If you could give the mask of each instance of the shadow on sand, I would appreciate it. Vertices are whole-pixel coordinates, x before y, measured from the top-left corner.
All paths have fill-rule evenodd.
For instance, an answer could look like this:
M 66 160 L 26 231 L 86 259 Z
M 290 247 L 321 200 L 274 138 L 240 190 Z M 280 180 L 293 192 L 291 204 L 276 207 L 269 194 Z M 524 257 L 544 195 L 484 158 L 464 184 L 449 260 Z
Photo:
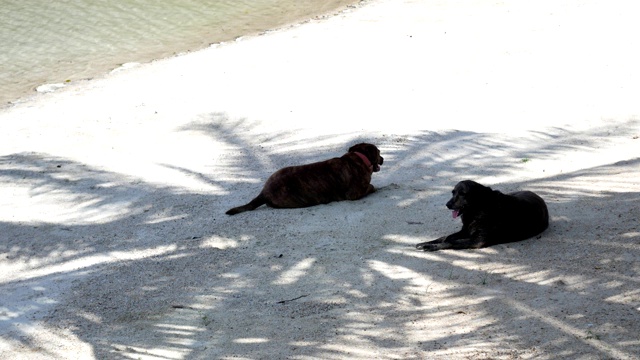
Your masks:
M 386 164 L 373 181 L 381 190 L 362 201 L 291 210 L 261 209 L 229 218 L 223 211 L 257 194 L 263 180 L 277 168 L 340 156 L 349 144 L 324 145 L 332 139 L 305 139 L 306 152 L 269 153 L 266 148 L 297 146 L 285 132 L 250 140 L 234 130 L 242 122 L 214 114 L 186 130 L 199 131 L 237 151 L 222 164 L 213 164 L 210 174 L 182 168 L 171 169 L 225 190 L 215 194 L 199 194 L 168 186 L 162 187 L 46 154 L 22 153 L 0 157 L 0 181 L 27 190 L 32 199 L 51 198 L 69 210 L 56 222 L 0 222 L 0 262 L 9 269 L 0 285 L 0 309 L 3 337 L 9 345 L 45 356 L 63 357 L 63 350 L 44 345 L 29 332 L 33 325 L 89 344 L 96 358 L 127 359 L 138 357 L 200 359 L 223 358 L 267 358 L 274 354 L 287 358 L 372 358 L 382 349 L 392 350 L 400 359 L 439 356 L 516 358 L 523 355 L 545 358 L 629 358 L 640 352 L 640 265 L 640 231 L 637 224 L 640 200 L 637 183 L 617 174 L 638 172 L 640 158 L 622 156 L 617 162 L 547 176 L 542 172 L 526 180 L 508 180 L 491 186 L 499 190 L 532 189 L 547 199 L 553 223 L 540 239 L 472 251 L 424 253 L 413 250 L 413 244 L 451 232 L 460 225 L 451 221 L 443 205 L 455 181 L 467 178 L 513 179 L 514 172 L 527 172 L 528 159 L 556 161 L 568 153 L 593 149 L 608 128 L 578 134 L 555 128 L 510 140 L 494 134 L 459 132 L 363 136 L 350 134 L 351 143 L 367 140 L 381 147 Z

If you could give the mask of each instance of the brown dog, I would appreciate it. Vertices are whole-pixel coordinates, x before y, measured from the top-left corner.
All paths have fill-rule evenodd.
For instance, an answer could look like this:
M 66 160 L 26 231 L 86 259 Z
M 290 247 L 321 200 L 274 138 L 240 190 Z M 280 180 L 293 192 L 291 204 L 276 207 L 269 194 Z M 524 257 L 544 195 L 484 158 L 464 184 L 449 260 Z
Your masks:
M 461 217 L 462 221 L 462 229 L 458 232 L 427 242 L 416 244 L 417 249 L 428 251 L 434 251 L 446 249 L 456 249 L 479 248 L 505 243 L 528 239 L 541 233 L 548 227 L 549 221 L 548 209 L 543 199 L 532 191 L 521 191 L 505 194 L 470 180 L 466 180 L 457 183 L 452 192 L 452 197 L 445 205 L 451 210 L 454 218 Z
M 379 149 L 373 144 L 361 143 L 351 147 L 346 154 L 341 157 L 305 165 L 288 167 L 279 170 L 269 177 L 259 195 L 246 205 L 233 208 L 225 213 L 231 215 L 246 211 L 253 210 L 264 204 L 274 208 L 299 208 L 328 203 L 333 201 L 356 200 L 376 191 L 374 186 L 370 184 L 372 173 L 379 171 L 383 161 Z

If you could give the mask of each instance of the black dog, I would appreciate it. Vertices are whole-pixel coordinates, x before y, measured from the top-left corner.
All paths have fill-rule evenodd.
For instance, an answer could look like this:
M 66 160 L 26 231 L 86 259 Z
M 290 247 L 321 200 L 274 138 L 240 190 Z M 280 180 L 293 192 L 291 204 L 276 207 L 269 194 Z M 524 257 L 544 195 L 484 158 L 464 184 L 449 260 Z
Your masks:
M 333 201 L 356 200 L 376 191 L 375 187 L 370 184 L 372 173 L 379 171 L 383 161 L 378 148 L 374 145 L 366 143 L 361 143 L 353 146 L 341 157 L 305 165 L 287 167 L 277 171 L 269 177 L 259 195 L 247 204 L 227 210 L 226 214 L 232 215 L 247 211 L 253 210 L 264 204 L 274 208 L 299 208 L 328 203 Z
M 549 220 L 547 207 L 543 199 L 531 191 L 522 191 L 506 194 L 497 191 L 473 181 L 467 180 L 458 183 L 452 192 L 452 197 L 445 205 L 452 210 L 454 219 L 461 215 L 462 223 L 462 229 L 458 232 L 427 242 L 417 244 L 415 248 L 426 251 L 435 251 L 445 249 L 461 249 L 486 247 L 498 244 L 524 240 L 539 234 L 547 228 Z

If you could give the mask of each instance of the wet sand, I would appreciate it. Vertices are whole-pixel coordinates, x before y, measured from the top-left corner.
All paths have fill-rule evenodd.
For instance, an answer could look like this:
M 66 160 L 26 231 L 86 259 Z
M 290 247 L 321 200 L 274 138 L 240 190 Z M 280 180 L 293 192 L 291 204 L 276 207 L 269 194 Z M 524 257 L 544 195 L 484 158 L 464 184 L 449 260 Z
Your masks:
M 123 64 L 148 62 L 186 52 L 199 50 L 215 43 L 231 41 L 241 36 L 254 35 L 311 18 L 318 18 L 330 15 L 358 1 L 354 0 L 331 0 L 309 1 L 281 0 L 225 1 L 215 0 L 187 1 L 173 0 L 140 0 L 133 2 L 105 2 L 93 0 L 77 0 L 43 3 L 37 0 L 26 0 L 18 2 L 7 2 L 0 9 L 0 42 L 2 46 L 0 57 L 0 108 L 38 92 L 48 92 L 72 83 L 100 76 Z

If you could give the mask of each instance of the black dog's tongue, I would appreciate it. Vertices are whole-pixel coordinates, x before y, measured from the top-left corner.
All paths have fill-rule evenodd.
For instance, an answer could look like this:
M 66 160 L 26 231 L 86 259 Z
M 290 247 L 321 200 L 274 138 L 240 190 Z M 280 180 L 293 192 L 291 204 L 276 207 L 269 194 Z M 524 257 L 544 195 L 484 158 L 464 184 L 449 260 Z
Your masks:
M 459 215 L 459 210 L 453 210 L 452 212 L 452 216 L 454 219 L 458 217 Z

